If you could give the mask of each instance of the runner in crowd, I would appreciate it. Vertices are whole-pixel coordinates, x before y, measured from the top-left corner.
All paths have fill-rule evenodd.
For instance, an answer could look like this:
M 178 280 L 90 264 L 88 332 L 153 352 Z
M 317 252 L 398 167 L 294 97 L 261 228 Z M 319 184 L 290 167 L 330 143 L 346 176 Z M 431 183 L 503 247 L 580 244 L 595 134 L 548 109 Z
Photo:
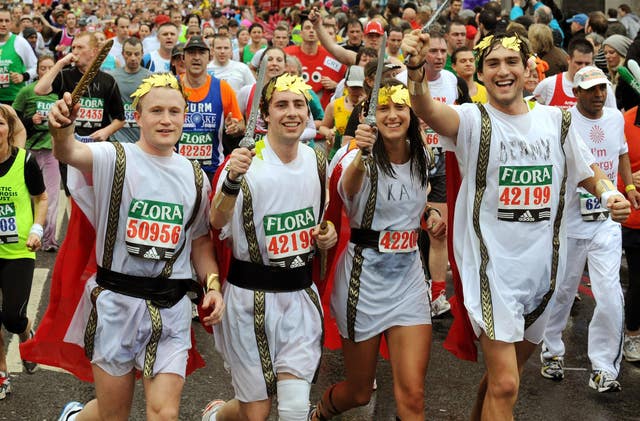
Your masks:
M 32 282 L 36 256 L 35 251 L 40 249 L 47 210 L 47 195 L 41 172 L 37 162 L 32 155 L 14 144 L 16 131 L 22 124 L 15 114 L 7 106 L 1 105 L 0 110 L 0 188 L 2 192 L 0 199 L 2 214 L 0 218 L 0 288 L 2 292 L 2 305 L 0 309 L 0 323 L 8 332 L 18 334 L 20 342 L 24 342 L 33 336 L 33 325 L 26 313 Z M 12 392 L 10 375 L 8 369 L 3 335 L 0 331 L 0 401 Z M 36 370 L 37 364 L 23 360 L 24 371 L 30 374 Z
M 419 120 L 411 110 L 409 93 L 403 84 L 393 79 L 384 79 L 378 97 L 369 99 L 377 101 L 376 127 L 360 124 L 356 132 L 355 142 L 361 150 L 370 151 L 372 158 L 364 164 L 360 150 L 351 150 L 340 160 L 341 171 L 334 170 L 332 177 L 339 176 L 337 191 L 343 203 L 351 228 L 350 240 L 336 267 L 331 306 L 340 334 L 347 380 L 328 387 L 311 416 L 311 420 L 326 420 L 357 406 L 366 405 L 372 396 L 381 337 L 386 336 L 392 367 L 397 414 L 400 419 L 424 419 L 425 378 L 431 348 L 431 309 L 429 305 L 428 288 L 418 247 L 418 230 L 422 219 L 435 238 L 445 238 L 446 227 L 439 212 L 427 205 L 428 170 L 430 157 L 423 143 Z
M 591 287 L 596 304 L 589 326 L 588 345 L 588 354 L 592 367 L 589 386 L 599 392 L 608 392 L 622 390 L 618 378 L 622 356 L 621 351 L 623 340 L 623 295 L 619 274 L 622 250 L 620 225 L 612 220 L 607 209 L 601 206 L 599 199 L 580 188 L 577 192 L 569 192 L 567 199 L 567 261 L 566 274 L 558 279 L 556 296 L 544 334 L 541 356 L 541 373 L 543 377 L 558 381 L 564 379 L 564 359 L 566 352 L 562 337 L 587 260 Z M 575 106 L 571 108 L 572 124 L 592 152 L 596 163 L 611 181 L 616 185 L 619 172 L 624 185 L 634 186 L 624 131 L 623 116 L 618 110 L 604 105 L 609 82 L 602 70 L 588 65 L 575 73 L 573 91 L 577 101 Z M 631 188 L 626 194 L 635 209 L 640 208 L 640 192 Z
M 58 97 L 53 93 L 43 96 L 36 95 L 34 91 L 35 82 L 21 89 L 12 106 L 21 117 L 20 118 L 27 132 L 27 139 L 26 148 L 36 160 L 42 172 L 47 195 L 47 209 L 41 248 L 45 251 L 56 251 L 59 246 L 56 238 L 58 211 L 58 200 L 61 180 L 59 164 L 52 151 L 51 137 L 47 121 L 48 111 Z M 50 56 L 43 56 L 38 61 L 38 77 L 44 76 L 54 65 L 54 58 Z
M 131 408 L 136 371 L 142 372 L 148 418 L 177 420 L 187 361 L 187 352 L 190 348 L 191 302 L 185 294 L 192 282 L 192 263 L 200 283 L 207 289 L 203 304 L 214 311 L 203 320 L 208 326 L 221 320 L 224 305 L 217 281 L 218 268 L 214 257 L 207 219 L 210 185 L 199 166 L 174 153 L 174 145 L 178 141 L 185 116 L 186 99 L 174 76 L 167 74 L 148 77 L 134 94 L 135 116 L 142 133 L 136 144 L 114 142 L 81 143 L 74 138 L 74 120 L 78 115 L 81 105 L 72 106 L 70 93 L 66 91 L 51 109 L 49 119 L 56 158 L 70 165 L 69 182 L 71 193 L 96 230 L 96 258 L 99 272 L 86 283 L 80 309 L 76 313 L 65 339 L 84 348 L 93 368 L 96 398 L 84 406 L 74 401 L 66 405 L 60 418 L 64 421 L 75 419 L 128 419 Z M 143 226 L 157 226 L 148 230 L 171 234 L 151 237 L 144 233 Z M 82 188 L 87 183 L 83 173 L 92 175 L 92 189 Z M 115 213 L 108 211 L 112 205 L 120 210 Z
M 565 192 L 571 192 L 579 185 L 600 199 L 610 211 L 613 221 L 624 221 L 630 213 L 630 205 L 596 164 L 577 131 L 570 127 L 570 116 L 556 109 L 525 103 L 522 92 L 523 78 L 529 56 L 528 45 L 515 34 L 503 34 L 487 37 L 478 45 L 478 75 L 487 87 L 488 105 L 465 104 L 455 109 L 432 98 L 423 63 L 430 48 L 430 35 L 415 31 L 405 37 L 402 49 L 413 56 L 408 64 L 412 107 L 442 138 L 443 146 L 455 152 L 463 177 L 455 208 L 454 237 L 455 259 L 461 275 L 465 307 L 472 327 L 481 344 L 486 368 L 472 413 L 472 419 L 511 419 L 518 394 L 522 367 L 543 337 L 558 273 L 562 276 L 566 259 L 559 245 L 567 243 L 562 228 L 565 210 Z M 536 200 L 518 197 L 527 193 Z M 538 147 L 543 140 L 548 148 Z
M 231 402 L 212 401 L 204 411 L 203 420 L 266 420 L 269 415 L 273 397 L 277 395 L 278 419 L 290 421 L 307 420 L 311 384 L 319 368 L 322 351 L 323 327 L 322 312 L 319 294 L 311 279 L 311 265 L 314 254 L 335 246 L 338 237 L 331 223 L 323 235 L 319 230 L 326 199 L 326 161 L 312 149 L 299 141 L 309 115 L 307 90 L 311 88 L 298 76 L 284 74 L 271 79 L 263 89 L 260 111 L 267 126 L 267 134 L 251 149 L 240 147 L 232 152 L 228 165 L 221 171 L 211 211 L 211 225 L 222 230 L 222 237 L 233 239 L 233 258 L 223 290 L 227 312 L 221 328 L 214 330 L 216 347 L 230 368 L 235 397 Z M 233 205 L 226 209 L 223 205 L 229 199 Z

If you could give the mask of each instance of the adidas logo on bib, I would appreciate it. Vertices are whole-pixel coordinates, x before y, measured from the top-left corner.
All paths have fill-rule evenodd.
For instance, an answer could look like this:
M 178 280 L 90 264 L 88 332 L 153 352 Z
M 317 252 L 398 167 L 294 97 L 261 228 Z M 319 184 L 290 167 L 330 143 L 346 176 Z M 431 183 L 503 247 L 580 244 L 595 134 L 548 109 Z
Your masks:
M 160 258 L 160 257 L 157 252 L 155 247 L 153 247 L 147 251 L 144 255 L 143 257 L 148 259 L 152 259 L 159 260 Z
M 519 222 L 531 222 L 535 221 L 535 220 L 529 211 L 527 211 L 521 215 L 518 219 Z
M 290 267 L 291 268 L 296 268 L 301 267 L 305 265 L 304 261 L 302 260 L 300 256 L 296 256 L 296 258 L 291 262 Z

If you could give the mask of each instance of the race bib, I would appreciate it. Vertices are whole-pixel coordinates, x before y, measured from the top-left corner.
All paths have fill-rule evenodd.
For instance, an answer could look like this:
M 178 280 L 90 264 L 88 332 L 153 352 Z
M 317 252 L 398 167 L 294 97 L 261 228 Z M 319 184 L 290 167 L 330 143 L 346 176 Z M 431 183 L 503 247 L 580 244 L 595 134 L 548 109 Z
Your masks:
M 212 132 L 183 132 L 178 147 L 178 153 L 183 156 L 189 159 L 202 161 L 207 160 L 211 162 L 213 150 L 213 137 Z
M 79 122 L 82 127 L 92 127 L 101 124 L 103 118 L 104 108 L 104 100 L 100 98 L 89 98 L 81 97 L 80 102 L 81 106 L 78 112 L 77 122 Z
M 501 166 L 499 172 L 499 200 L 497 213 L 498 219 L 513 222 L 536 222 L 550 219 L 551 213 L 550 205 L 551 199 L 552 175 L 552 165 L 542 166 Z
M 5 244 L 18 243 L 19 240 L 17 223 L 14 203 L 5 203 L 0 205 L 0 244 Z
M 306 265 L 311 259 L 313 255 L 314 240 L 312 235 L 312 231 L 316 224 L 313 210 L 310 206 L 309 208 L 278 214 L 266 215 L 263 220 L 265 232 L 265 237 L 270 265 L 286 268 L 295 268 Z
M 429 127 L 427 127 L 424 132 L 425 134 L 425 143 L 430 146 L 433 147 L 439 147 L 439 135 L 434 130 Z
M 183 226 L 183 206 L 179 204 L 133 199 L 130 205 L 127 219 L 126 242 L 128 254 L 152 260 L 167 260 L 172 257 L 178 244 Z
M 407 253 L 415 251 L 418 249 L 418 234 L 416 230 L 409 230 L 407 231 L 381 231 L 379 237 L 378 246 L 378 250 L 383 253 Z
M 125 127 L 138 127 L 136 120 L 135 122 L 134 113 L 135 109 L 133 107 L 131 102 L 124 102 L 123 105 L 124 105 Z
M 5 60 L 1 60 L 0 63 L 0 88 L 5 88 L 9 87 L 10 83 L 10 72 L 9 68 L 11 61 Z
M 53 102 L 48 102 L 37 100 L 36 103 L 36 112 L 43 116 L 43 120 L 41 124 L 44 125 L 48 125 L 47 117 L 50 110 L 54 104 Z
M 606 220 L 609 215 L 608 209 L 602 207 L 599 199 L 592 195 L 588 193 L 578 193 L 580 200 L 580 212 L 583 220 L 587 222 L 600 221 Z
M 94 143 L 94 139 L 90 136 L 81 136 L 75 133 L 74 134 L 74 138 L 78 141 L 82 143 Z
M 324 60 L 323 65 L 332 70 L 336 72 L 339 72 L 341 68 L 342 64 L 337 60 L 331 57 L 327 56 Z

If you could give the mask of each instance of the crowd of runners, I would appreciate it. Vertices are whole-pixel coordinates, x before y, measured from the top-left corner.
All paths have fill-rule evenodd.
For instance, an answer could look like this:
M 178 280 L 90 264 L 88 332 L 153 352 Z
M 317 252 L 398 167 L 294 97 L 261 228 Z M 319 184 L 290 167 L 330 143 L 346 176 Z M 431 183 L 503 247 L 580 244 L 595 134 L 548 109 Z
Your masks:
M 326 420 L 370 401 L 379 353 L 391 361 L 397 420 L 429 419 L 423 400 L 432 340 L 431 320 L 451 311 L 454 321 L 444 346 L 460 358 L 475 360 L 480 345 L 485 368 L 470 419 L 512 419 L 524 365 L 538 348 L 542 377 L 563 381 L 565 348 L 562 338 L 586 266 L 595 302 L 587 339 L 591 370 L 584 383 L 598 392 L 619 392 L 621 361 L 640 362 L 640 65 L 640 19 L 627 3 L 606 11 L 562 11 L 554 0 L 472 1 L 333 1 L 299 4 L 274 1 L 235 5 L 194 1 L 61 2 L 22 4 L 0 8 L 0 326 L 19 336 L 24 372 L 33 374 L 40 364 L 55 365 L 96 384 L 94 401 L 62 403 L 61 420 L 128 420 L 136 377 L 142 377 L 148 419 L 177 420 L 186 376 L 204 364 L 192 343 L 194 311 L 215 345 L 230 373 L 235 399 L 225 402 L 212 396 L 202 420 L 265 420 L 275 408 L 281 421 Z M 48 307 L 37 327 L 26 315 L 37 252 L 57 253 Z M 346 379 L 325 389 L 319 402 L 309 402 L 324 347 L 341 348 Z M 0 401 L 13 391 L 0 333 Z M 71 210 L 66 234 L 56 228 L 61 195 L 70 196 Z M 628 261 L 629 281 L 625 296 L 618 276 L 623 257 Z

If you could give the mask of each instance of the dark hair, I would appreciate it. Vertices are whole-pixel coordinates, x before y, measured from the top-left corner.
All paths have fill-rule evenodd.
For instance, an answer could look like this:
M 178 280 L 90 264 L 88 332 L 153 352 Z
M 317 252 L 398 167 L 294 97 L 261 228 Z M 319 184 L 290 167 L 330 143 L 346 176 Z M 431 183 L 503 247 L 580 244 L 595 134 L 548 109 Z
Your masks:
M 495 31 L 497 24 L 497 16 L 493 11 L 484 9 L 480 12 L 479 19 L 479 23 L 483 25 L 485 29 L 489 32 Z
M 198 22 L 198 25 L 201 26 L 202 20 L 199 14 L 191 13 L 192 14 L 188 14 L 184 20 L 185 24 L 189 22 L 189 20 L 193 17 L 197 18 Z
M 484 61 L 487 55 L 491 53 L 496 47 L 501 44 L 503 38 L 516 37 L 520 42 L 519 46 L 520 46 L 519 54 L 526 69 L 528 59 L 531 54 L 530 48 L 528 42 L 522 39 L 518 34 L 514 32 L 509 31 L 505 33 L 501 33 L 494 35 L 491 41 L 489 46 L 478 52 L 477 57 L 477 71 L 482 74 Z
M 347 30 L 349 26 L 359 25 L 357 26 L 359 26 L 361 30 L 363 30 L 363 26 L 361 21 L 358 19 L 351 19 L 347 22 L 346 26 Z
M 632 11 L 629 5 L 627 4 L 622 4 L 618 6 L 618 8 L 627 14 L 631 13 Z
M 457 97 L 455 103 L 458 104 L 471 103 L 472 100 L 469 94 L 469 88 L 465 80 L 460 77 L 461 76 L 456 76 L 457 80 Z
M 390 25 L 387 30 L 388 35 L 389 34 L 392 32 L 398 32 L 403 33 L 403 31 L 401 27 L 394 25 Z
M 587 40 L 583 38 L 573 38 L 570 42 L 567 48 L 567 52 L 569 57 L 573 57 L 574 50 L 580 53 L 585 54 L 594 54 L 594 48 L 592 44 Z
M 133 47 L 137 47 L 135 46 L 140 45 L 143 51 L 143 47 L 142 43 L 139 38 L 135 37 L 129 37 L 124 40 L 122 44 L 122 51 L 124 52 L 125 45 L 130 45 Z
M 254 100 L 259 100 L 260 104 L 259 106 L 261 115 L 266 124 L 266 119 L 269 114 L 269 106 L 275 92 L 275 85 L 280 77 L 285 74 L 290 74 L 286 72 L 282 74 L 272 78 L 263 88 L 261 95 L 259 99 L 254 95 Z M 305 95 L 303 95 L 308 106 L 309 101 Z M 267 100 L 267 93 L 271 94 Z M 264 57 L 266 53 L 266 50 L 265 53 L 262 57 Z
M 618 13 L 616 8 L 609 8 L 607 11 L 608 16 L 613 19 L 617 18 Z
M 126 19 L 130 21 L 132 21 L 131 20 L 128 15 L 119 15 L 121 16 L 117 16 L 114 21 L 114 25 L 117 26 L 120 19 Z
M 368 47 L 363 47 L 360 47 L 356 56 L 356 60 L 355 62 L 356 64 L 360 62 L 362 55 L 374 58 L 377 58 L 378 54 L 378 53 L 374 48 Z
M 410 114 L 409 126 L 407 130 L 407 138 L 409 141 L 409 153 L 411 180 L 418 179 L 422 187 L 426 187 L 428 182 L 429 163 L 427 159 L 428 154 L 424 144 L 420 127 L 420 122 L 417 116 L 411 107 L 408 107 Z M 378 132 L 377 139 L 372 150 L 372 155 L 376 163 L 384 173 L 390 177 L 395 178 L 396 174 L 389 160 L 380 132 Z M 381 81 L 380 87 L 405 86 L 403 83 L 394 78 L 386 78 Z M 363 104 L 362 109 L 363 113 L 368 110 L 370 98 L 367 98 Z
M 595 32 L 603 36 L 606 34 L 608 27 L 608 21 L 606 16 L 603 12 L 599 11 L 595 11 L 588 14 L 588 23 L 593 32 Z
M 455 25 L 458 26 L 465 26 L 466 29 L 466 27 L 465 23 L 459 18 L 455 18 L 447 23 L 445 27 L 445 33 L 449 34 L 451 30 L 451 27 Z
M 451 60 L 452 64 L 456 64 L 457 60 L 457 55 L 462 52 L 472 52 L 473 54 L 473 50 L 470 48 L 466 46 L 462 46 L 462 47 L 457 48 L 452 52 L 451 56 Z
M 264 33 L 264 29 L 262 25 L 258 23 L 253 23 L 248 29 L 249 33 L 251 33 L 253 29 L 258 28 L 260 28 Z

